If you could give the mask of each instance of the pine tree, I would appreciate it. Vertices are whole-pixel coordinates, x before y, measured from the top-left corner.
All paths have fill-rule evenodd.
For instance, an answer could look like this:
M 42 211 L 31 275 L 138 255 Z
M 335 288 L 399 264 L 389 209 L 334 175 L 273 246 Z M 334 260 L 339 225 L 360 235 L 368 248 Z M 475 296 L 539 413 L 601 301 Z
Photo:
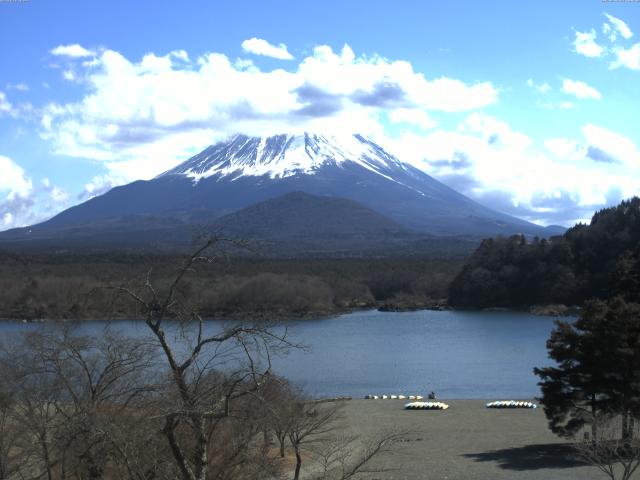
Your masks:
M 533 369 L 541 379 L 542 403 L 552 431 L 561 436 L 570 437 L 587 425 L 595 428 L 594 419 L 601 413 L 621 415 L 623 437 L 633 430 L 634 419 L 640 417 L 640 305 L 625 302 L 622 298 L 617 297 L 609 302 L 595 301 L 587 303 L 580 318 L 575 323 L 559 322 L 547 343 L 550 358 L 556 361 L 556 366 Z

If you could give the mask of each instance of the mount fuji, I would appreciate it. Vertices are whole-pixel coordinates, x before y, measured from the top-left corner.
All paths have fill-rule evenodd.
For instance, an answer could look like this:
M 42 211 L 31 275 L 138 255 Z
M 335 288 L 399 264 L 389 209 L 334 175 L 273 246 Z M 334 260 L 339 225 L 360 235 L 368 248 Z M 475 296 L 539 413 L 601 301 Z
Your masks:
M 64 211 L 44 223 L 0 233 L 0 241 L 70 244 L 92 244 L 127 245 L 135 239 L 140 246 L 160 239 L 167 244 L 184 242 L 193 226 L 227 228 L 241 235 L 254 233 L 256 222 L 262 225 L 259 234 L 264 238 L 283 238 L 284 232 L 290 232 L 289 237 L 317 237 L 320 231 L 352 238 L 356 235 L 369 240 L 382 236 L 411 237 L 418 235 L 480 237 L 520 233 L 528 235 L 548 236 L 560 232 L 539 226 L 488 208 L 457 192 L 418 169 L 400 160 L 361 135 L 334 136 L 305 133 L 300 135 L 278 135 L 266 137 L 252 137 L 240 134 L 211 146 L 174 168 L 148 181 L 137 181 L 112 189 L 106 193 Z

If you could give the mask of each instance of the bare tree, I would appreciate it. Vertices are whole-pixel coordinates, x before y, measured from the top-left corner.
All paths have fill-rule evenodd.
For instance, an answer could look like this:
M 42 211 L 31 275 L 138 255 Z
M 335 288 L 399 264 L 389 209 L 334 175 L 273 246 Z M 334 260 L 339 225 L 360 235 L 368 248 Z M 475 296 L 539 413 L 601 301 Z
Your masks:
M 44 476 L 48 480 L 52 480 L 54 476 L 54 469 L 57 462 L 55 447 L 57 432 L 61 421 L 58 411 L 61 398 L 61 390 L 55 379 L 45 375 L 34 374 L 35 366 L 31 359 L 22 355 L 19 370 L 14 373 L 12 386 L 14 390 L 16 399 L 13 411 L 13 419 L 31 441 L 30 451 L 24 449 L 22 455 L 30 461 L 31 467 L 34 472 L 41 471 L 37 476 Z
M 394 445 L 410 432 L 389 432 L 381 434 L 378 438 L 363 443 L 359 436 L 339 436 L 329 442 L 321 443 L 319 448 L 312 450 L 315 461 L 319 466 L 319 473 L 314 476 L 314 480 L 346 480 L 367 474 L 381 473 L 389 470 L 385 468 L 372 466 L 372 461 L 376 458 L 388 454 L 395 454 Z
M 91 479 L 103 478 L 107 467 L 112 463 L 131 464 L 120 441 L 124 433 L 118 430 L 128 425 L 114 420 L 128 417 L 130 423 L 134 418 L 130 415 L 131 409 L 143 404 L 142 399 L 155 390 L 156 386 L 149 381 L 154 354 L 154 347 L 148 343 L 117 334 L 107 328 L 98 336 L 84 336 L 73 334 L 66 328 L 61 331 L 48 334 L 34 334 L 28 338 L 29 345 L 44 367 L 44 373 L 55 377 L 63 389 L 63 403 L 59 404 L 58 412 L 63 420 L 63 427 L 58 429 L 58 441 L 65 445 L 61 467 L 67 474 L 69 470 L 83 472 L 81 476 Z M 132 470 L 129 477 L 136 478 Z
M 331 402 L 306 401 L 299 398 L 288 410 L 287 428 L 289 440 L 295 454 L 296 461 L 293 477 L 296 480 L 300 478 L 303 458 L 308 457 L 311 461 L 311 477 L 315 480 L 346 480 L 362 475 L 387 471 L 383 468 L 371 466 L 373 459 L 382 455 L 392 453 L 396 442 L 410 432 L 386 432 L 368 441 L 364 441 L 358 436 L 345 435 L 346 425 L 342 413 L 344 405 L 343 401 Z
M 4 388 L 0 388 L 0 480 L 13 478 L 23 470 L 27 462 L 27 457 L 25 454 L 25 447 L 28 443 L 23 432 L 13 419 L 13 410 L 15 407 L 15 400 L 11 394 Z
M 614 415 L 601 414 L 592 421 L 596 425 L 595 436 L 590 436 L 586 431 L 582 440 L 574 445 L 577 457 L 581 460 L 595 466 L 612 480 L 629 480 L 634 473 L 640 466 L 640 430 L 634 421 L 631 426 L 627 424 L 623 425 L 620 421 L 620 416 Z
M 312 400 L 285 379 L 273 376 L 265 385 L 262 394 L 265 404 L 264 414 L 266 426 L 278 441 L 279 456 L 285 459 L 287 446 L 291 447 L 296 460 L 293 475 L 294 480 L 300 478 L 304 459 L 310 463 L 307 476 L 316 480 L 344 480 L 368 473 L 378 473 L 387 470 L 371 467 L 371 461 L 376 457 L 393 452 L 395 442 L 410 432 L 386 432 L 368 441 L 363 441 L 362 437 L 344 434 L 348 429 L 342 413 L 345 401 Z
M 170 401 L 162 414 L 164 424 L 162 429 L 183 480 L 205 480 L 210 467 L 210 455 L 223 441 L 216 436 L 217 427 L 223 424 L 222 420 L 234 416 L 234 404 L 244 397 L 256 394 L 270 371 L 270 358 L 272 350 L 287 346 L 286 331 L 276 334 L 262 326 L 233 325 L 212 333 L 205 332 L 205 323 L 195 307 L 188 304 L 180 289 L 184 277 L 201 261 L 211 262 L 214 258 L 209 251 L 221 241 L 217 238 L 209 240 L 190 256 L 166 289 L 159 289 L 152 283 L 150 271 L 141 292 L 121 286 L 115 288 L 137 302 L 145 317 L 145 322 L 160 346 L 169 374 Z M 170 334 L 182 340 L 180 346 L 170 340 Z
M 101 335 L 92 337 L 75 334 L 68 328 L 49 328 L 29 333 L 19 342 L 14 339 L 13 345 L 4 348 L 0 357 L 3 375 L 12 390 L 14 399 L 11 411 L 12 420 L 26 436 L 30 448 L 21 450 L 22 457 L 29 460 L 29 473 L 34 478 L 61 479 L 77 477 L 93 479 L 103 478 L 106 469 L 119 465 L 129 465 L 132 459 L 140 457 L 126 450 L 126 440 L 137 425 L 131 412 L 142 405 L 141 398 L 154 390 L 149 367 L 153 357 L 153 346 L 115 334 L 106 328 Z M 148 478 L 129 469 L 127 479 Z
M 293 479 L 299 480 L 303 458 L 303 451 L 307 450 L 311 450 L 314 445 L 322 442 L 326 442 L 330 440 L 330 435 L 336 431 L 342 405 L 336 402 L 328 403 L 319 403 L 300 399 L 292 406 L 289 420 L 288 433 L 288 437 L 295 454 L 296 461 Z
M 280 458 L 285 458 L 285 453 L 286 445 L 290 431 L 294 424 L 296 416 L 299 412 L 298 406 L 301 400 L 301 395 L 286 379 L 274 376 L 271 376 L 264 386 L 261 395 L 264 400 L 264 413 L 263 424 L 265 439 L 265 447 L 268 443 L 268 436 L 272 434 L 276 439 L 278 443 L 278 449 Z

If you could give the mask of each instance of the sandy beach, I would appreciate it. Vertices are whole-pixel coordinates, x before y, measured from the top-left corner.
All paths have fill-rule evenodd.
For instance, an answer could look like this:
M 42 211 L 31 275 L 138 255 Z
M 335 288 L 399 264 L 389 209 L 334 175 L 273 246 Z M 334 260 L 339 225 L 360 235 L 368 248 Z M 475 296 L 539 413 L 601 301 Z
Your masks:
M 470 480 L 474 479 L 509 480 L 513 479 L 534 480 L 587 480 L 605 478 L 595 467 L 585 465 L 572 459 L 567 443 L 550 432 L 542 409 L 486 409 L 484 400 L 445 400 L 451 407 L 444 411 L 409 411 L 403 409 L 404 400 L 359 400 L 345 401 L 345 416 L 352 433 L 373 437 L 377 433 L 394 429 L 412 431 L 396 446 L 397 453 L 379 460 L 377 465 L 393 470 L 374 474 L 366 478 L 383 480 L 394 479 L 425 479 Z

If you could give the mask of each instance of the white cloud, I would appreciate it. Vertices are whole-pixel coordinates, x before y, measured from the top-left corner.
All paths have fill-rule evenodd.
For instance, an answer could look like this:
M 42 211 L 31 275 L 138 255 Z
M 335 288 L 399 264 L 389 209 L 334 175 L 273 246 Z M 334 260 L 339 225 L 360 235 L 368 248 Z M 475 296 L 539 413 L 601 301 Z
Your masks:
M 479 108 L 496 102 L 499 91 L 489 82 L 471 84 L 445 77 L 430 79 L 415 71 L 409 62 L 389 60 L 379 56 L 358 56 L 346 45 L 339 53 L 326 46 L 320 46 L 290 70 L 277 69 L 264 71 L 250 63 L 233 63 L 223 54 L 209 53 L 186 65 L 187 54 L 172 52 L 161 57 L 150 53 L 135 63 L 116 51 L 104 50 L 91 65 L 76 66 L 86 92 L 79 102 L 49 105 L 43 110 L 41 121 L 43 137 L 52 141 L 58 153 L 97 160 L 106 164 L 108 174 L 124 181 L 152 177 L 182 161 L 219 139 L 237 131 L 253 134 L 268 134 L 306 130 L 358 131 L 364 134 L 377 135 L 383 130 L 380 115 L 388 114 L 391 121 L 403 121 L 427 128 L 434 126 L 428 114 L 432 111 L 458 112 Z
M 582 131 L 587 146 L 592 149 L 591 152 L 587 151 L 587 155 L 594 161 L 618 164 L 628 168 L 630 173 L 640 170 L 640 152 L 634 142 L 630 139 L 618 133 L 602 127 L 590 123 L 583 126 Z M 598 152 L 592 150 L 596 148 Z
M 168 54 L 179 60 L 181 60 L 184 62 L 190 62 L 190 59 L 188 53 L 184 50 L 176 50 L 171 52 Z
M 32 188 L 32 182 L 25 174 L 24 170 L 9 158 L 5 156 L 0 155 L 0 229 L 4 230 L 16 226 L 21 226 L 23 218 L 28 218 L 35 202 L 31 199 Z
M 76 80 L 76 76 L 74 72 L 71 70 L 64 70 L 62 74 L 63 78 L 68 81 L 74 81 Z
M 625 46 L 623 40 L 628 40 L 633 37 L 633 33 L 627 24 L 622 20 L 605 13 L 608 22 L 603 23 L 602 30 L 603 34 L 608 37 L 612 45 L 609 47 L 605 47 L 596 43 L 596 33 L 593 29 L 588 32 L 575 32 L 574 46 L 577 53 L 590 57 L 599 57 L 608 58 L 614 56 L 608 67 L 612 69 L 623 67 L 633 70 L 640 70 L 640 42 L 628 47 Z
M 640 151 L 632 140 L 614 131 L 589 123 L 581 128 L 583 140 L 560 138 L 547 139 L 544 143 L 545 148 L 563 162 L 573 162 L 577 164 L 587 162 L 598 164 L 607 169 L 611 166 L 627 170 L 632 177 L 638 175 L 640 168 Z
M 527 136 L 521 133 L 514 131 L 507 122 L 501 121 L 491 116 L 473 111 L 456 129 L 461 132 L 471 132 L 480 135 L 484 141 L 493 146 L 499 145 L 504 148 L 526 149 L 532 142 Z
M 593 29 L 588 32 L 581 32 L 577 31 L 575 32 L 574 47 L 576 52 L 587 57 L 601 57 L 605 52 L 605 48 L 598 44 L 595 40 L 597 35 L 594 29 Z
M 4 113 L 8 114 L 12 114 L 14 113 L 14 109 L 11 103 L 7 100 L 6 95 L 4 92 L 0 91 L 0 116 Z
M 594 210 L 638 193 L 640 181 L 640 151 L 635 143 L 618 133 L 593 124 L 583 125 L 581 139 L 555 138 L 544 141 L 543 148 L 538 147 L 531 139 L 505 122 L 487 115 L 473 112 L 454 131 L 437 129 L 426 134 L 406 133 L 399 138 L 379 140 L 399 157 L 405 159 L 457 190 L 491 207 L 543 224 L 559 223 L 568 225 L 589 219 Z
M 52 200 L 57 203 L 64 203 L 68 201 L 70 197 L 69 193 L 59 187 L 53 186 L 51 189 L 50 195 Z
M 25 83 L 23 82 L 19 82 L 21 83 L 13 84 L 7 84 L 7 90 L 15 90 L 24 92 L 29 91 L 29 86 Z
M 96 52 L 85 48 L 78 44 L 70 44 L 66 45 L 60 45 L 50 50 L 50 53 L 55 56 L 62 56 L 75 58 L 79 58 L 95 56 Z
M 617 40 L 617 33 L 625 39 L 630 39 L 633 35 L 633 33 L 627 24 L 622 20 L 605 13 L 605 15 L 610 22 L 603 24 L 603 33 L 608 34 L 611 41 L 614 42 Z
M 566 110 L 570 109 L 575 108 L 575 104 L 573 102 L 567 101 L 557 101 L 559 102 L 544 103 L 541 105 L 545 108 L 551 109 L 552 110 L 556 109 L 561 110 Z
M 283 60 L 292 60 L 294 57 L 289 53 L 286 45 L 282 43 L 274 45 L 263 39 L 253 37 L 242 42 L 242 47 L 244 51 L 258 55 L 266 56 Z
M 123 179 L 119 179 L 108 175 L 100 175 L 98 176 L 94 176 L 91 181 L 85 184 L 83 191 L 78 197 L 79 200 L 84 201 L 94 197 L 105 193 L 114 187 L 126 183 Z
M 448 112 L 452 112 L 463 111 L 475 108 L 480 108 L 495 103 L 498 96 L 498 90 L 489 82 L 478 83 L 470 86 L 461 81 L 448 78 L 441 78 L 428 82 L 424 82 L 424 89 L 421 89 L 419 85 L 415 85 L 415 98 L 423 103 L 426 108 Z
M 548 83 L 536 84 L 530 77 L 527 81 L 527 85 L 532 88 L 536 90 L 540 93 L 545 94 L 549 93 L 551 89 L 551 87 Z
M 15 119 L 16 118 L 31 119 L 34 112 L 34 106 L 29 102 L 21 102 L 17 104 L 10 102 L 4 92 L 0 91 L 0 119 L 3 115 L 7 115 Z
M 587 99 L 587 98 L 599 100 L 601 99 L 601 94 L 594 88 L 590 86 L 586 83 L 581 81 L 573 80 L 565 78 L 562 85 L 564 93 L 575 96 L 580 99 Z
M 27 178 L 23 169 L 8 157 L 0 155 L 0 192 L 5 192 L 10 197 L 18 195 L 23 196 L 27 195 L 32 190 L 32 185 L 31 180 Z
M 545 147 L 554 157 L 562 159 L 564 161 L 579 161 L 587 154 L 582 149 L 581 144 L 578 140 L 563 138 L 552 138 L 544 141 L 543 143 Z
M 437 126 L 437 122 L 431 118 L 426 111 L 419 109 L 400 108 L 392 110 L 389 114 L 389 119 L 391 123 L 398 124 L 404 123 L 417 126 L 422 129 L 425 130 L 433 128 Z
M 33 181 L 21 167 L 8 157 L 0 155 L 0 230 L 30 225 L 49 218 L 63 209 L 70 206 L 68 192 L 54 185 L 46 178 L 38 185 L 34 186 Z
M 625 67 L 634 70 L 640 70 L 640 42 L 627 49 L 621 48 L 613 49 L 616 56 L 616 59 L 611 63 L 610 68 Z

